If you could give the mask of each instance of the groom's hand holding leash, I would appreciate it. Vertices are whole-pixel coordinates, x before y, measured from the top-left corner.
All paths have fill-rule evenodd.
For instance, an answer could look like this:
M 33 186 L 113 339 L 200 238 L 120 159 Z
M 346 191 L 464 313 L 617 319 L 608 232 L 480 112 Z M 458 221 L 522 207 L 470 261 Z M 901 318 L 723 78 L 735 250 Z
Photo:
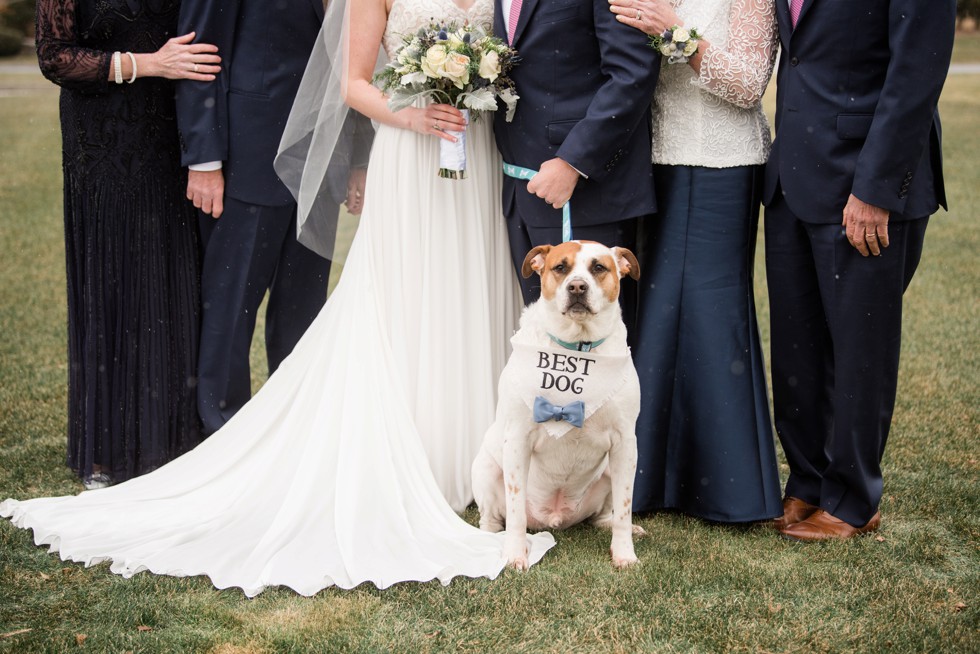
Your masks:
M 576 169 L 560 158 L 554 158 L 542 163 L 538 172 L 529 182 L 527 188 L 528 192 L 541 198 L 556 209 L 562 208 L 571 198 L 580 175 Z

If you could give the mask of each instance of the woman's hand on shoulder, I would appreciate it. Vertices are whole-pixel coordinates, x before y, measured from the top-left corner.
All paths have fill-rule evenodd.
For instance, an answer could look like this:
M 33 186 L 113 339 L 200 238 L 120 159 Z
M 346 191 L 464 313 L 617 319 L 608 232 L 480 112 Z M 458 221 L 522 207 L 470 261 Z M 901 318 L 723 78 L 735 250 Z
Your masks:
M 609 0 L 610 10 L 615 14 L 618 21 L 640 30 L 649 35 L 659 35 L 669 28 L 675 25 L 684 25 L 668 0 Z
M 457 138 L 451 134 L 447 133 L 452 131 L 459 132 L 465 130 L 467 123 L 461 111 L 451 105 L 443 104 L 433 104 L 422 108 L 411 108 L 412 114 L 410 121 L 410 128 L 415 132 L 437 136 L 451 142 L 456 142 Z M 402 111 L 409 111 L 409 108 Z
M 199 81 L 213 81 L 221 69 L 219 65 L 221 58 L 217 54 L 218 50 L 217 46 L 204 43 L 193 43 L 196 33 L 192 32 L 187 34 L 169 39 L 157 52 L 147 55 L 147 70 L 140 76 L 153 76 L 171 79 L 185 79 Z

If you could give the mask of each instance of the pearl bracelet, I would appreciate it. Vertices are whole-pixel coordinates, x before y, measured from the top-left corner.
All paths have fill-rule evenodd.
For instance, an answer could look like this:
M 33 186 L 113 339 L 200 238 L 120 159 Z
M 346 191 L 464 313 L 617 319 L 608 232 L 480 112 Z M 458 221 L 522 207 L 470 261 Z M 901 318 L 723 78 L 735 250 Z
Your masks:
M 123 80 L 121 66 L 121 54 L 118 50 L 112 54 L 112 61 L 114 69 L 114 80 L 116 84 L 122 84 Z
M 130 84 L 136 81 L 137 77 L 137 65 L 135 55 L 131 52 L 126 52 L 126 53 L 130 59 L 132 66 L 132 74 L 131 78 L 126 82 Z

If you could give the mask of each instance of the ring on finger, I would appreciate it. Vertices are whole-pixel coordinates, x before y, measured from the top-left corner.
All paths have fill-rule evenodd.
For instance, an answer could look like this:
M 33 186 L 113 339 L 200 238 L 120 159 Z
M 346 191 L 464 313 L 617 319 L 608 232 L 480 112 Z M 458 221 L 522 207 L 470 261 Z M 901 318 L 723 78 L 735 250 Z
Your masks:
M 866 239 L 877 238 L 877 232 L 867 232 L 866 231 L 865 236 Z
M 638 9 L 636 11 L 636 20 L 638 21 L 642 21 L 642 11 Z
M 199 69 L 199 67 L 197 63 L 193 63 L 193 72 L 197 73 Z

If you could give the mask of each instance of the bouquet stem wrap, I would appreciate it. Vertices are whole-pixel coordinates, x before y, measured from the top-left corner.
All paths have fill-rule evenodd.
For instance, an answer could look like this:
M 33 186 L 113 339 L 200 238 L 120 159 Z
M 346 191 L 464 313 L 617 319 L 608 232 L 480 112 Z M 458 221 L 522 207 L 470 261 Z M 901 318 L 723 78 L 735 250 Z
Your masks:
M 440 138 L 440 168 L 438 173 L 439 177 L 449 179 L 462 179 L 466 177 L 465 171 L 466 165 L 466 129 L 462 131 L 455 131 L 445 130 L 446 133 L 457 138 L 456 143 Z M 461 109 L 465 120 L 469 122 L 469 109 Z

